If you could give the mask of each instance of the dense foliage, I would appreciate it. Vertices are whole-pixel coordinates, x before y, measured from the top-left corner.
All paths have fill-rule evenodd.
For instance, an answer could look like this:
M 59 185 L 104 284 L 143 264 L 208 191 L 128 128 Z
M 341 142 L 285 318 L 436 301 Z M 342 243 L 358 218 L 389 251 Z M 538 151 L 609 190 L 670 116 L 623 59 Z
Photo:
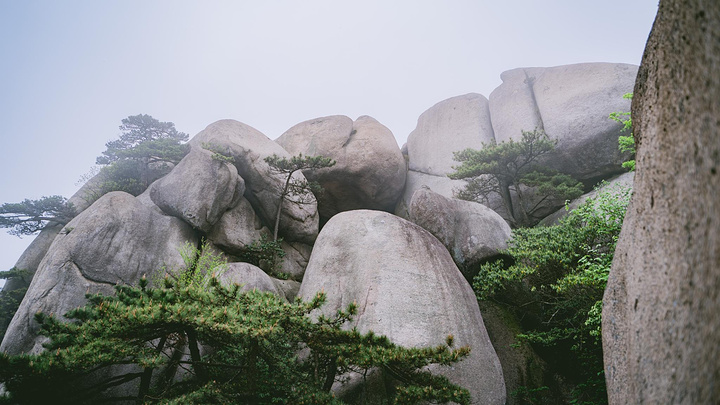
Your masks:
M 548 205 L 562 205 L 566 200 L 577 198 L 583 193 L 582 184 L 569 176 L 538 165 L 539 159 L 552 151 L 557 143 L 550 139 L 543 131 L 537 129 L 533 131 L 522 131 L 522 139 L 517 142 L 512 140 L 494 145 L 484 145 L 481 150 L 468 149 L 455 153 L 455 160 L 461 163 L 449 177 L 455 179 L 466 179 L 469 183 L 455 194 L 459 198 L 491 205 L 491 196 L 498 196 L 507 215 L 507 219 L 513 227 L 525 227 L 534 225 L 542 217 L 538 211 Z
M 195 273 L 164 277 L 161 287 L 151 287 L 144 277 L 138 287 L 117 285 L 115 296 L 89 295 L 87 305 L 67 313 L 70 323 L 42 313 L 36 316 L 42 334 L 50 338 L 42 354 L 13 356 L 0 353 L 0 378 L 8 392 L 5 403 L 94 403 L 124 399 L 145 403 L 185 404 L 189 403 L 258 404 L 340 404 L 330 391 L 332 384 L 345 379 L 351 371 L 364 376 L 378 369 L 393 377 L 394 383 L 389 386 L 394 404 L 410 404 L 425 401 L 469 403 L 469 393 L 440 376 L 429 373 L 425 368 L 429 364 L 450 364 L 459 361 L 469 353 L 469 348 L 452 349 L 453 338 L 449 336 L 445 345 L 429 348 L 404 348 L 391 343 L 386 337 L 342 328 L 357 312 L 354 304 L 332 317 L 311 316 L 324 303 L 324 294 L 318 294 L 310 302 L 297 301 L 290 303 L 272 294 L 254 290 L 242 293 L 240 285 L 222 286 L 214 275 L 203 275 L 204 269 L 217 265 L 217 257 L 194 258 Z M 115 388 L 128 383 L 131 387 L 120 390 Z
M 630 134 L 628 135 L 620 135 L 619 140 L 619 148 L 621 152 L 628 152 L 632 154 L 632 158 L 627 161 L 623 162 L 622 166 L 629 171 L 635 171 L 635 161 L 634 156 L 636 152 L 634 136 L 632 132 L 632 120 L 630 116 L 631 112 L 614 112 L 610 114 L 609 118 L 623 125 L 622 132 Z M 625 93 L 622 98 L 628 99 L 632 99 L 634 93 Z
M 336 162 L 329 158 L 321 156 L 304 156 L 301 154 L 287 158 L 278 156 L 274 154 L 264 159 L 274 172 L 281 174 L 285 180 L 283 187 L 280 191 L 278 207 L 277 209 L 273 234 L 273 240 L 277 242 L 279 225 L 282 209 L 283 201 L 287 200 L 294 204 L 303 204 L 307 202 L 303 200 L 303 196 L 307 193 L 312 193 L 319 194 L 322 190 L 319 184 L 292 176 L 297 171 L 301 172 L 315 170 L 334 166 Z
M 119 128 L 122 132 L 118 139 L 106 143 L 106 150 L 96 159 L 96 163 L 102 166 L 97 173 L 91 173 L 90 177 L 96 174 L 100 177 L 86 188 L 86 199 L 90 202 L 111 191 L 124 191 L 137 196 L 144 191 L 153 180 L 165 174 L 188 153 L 188 145 L 184 143 L 189 139 L 188 134 L 177 131 L 172 122 L 161 122 L 149 115 L 140 114 L 124 118 Z
M 603 188 L 598 194 L 567 215 L 556 226 L 516 229 L 505 259 L 490 262 L 483 265 L 472 286 L 480 300 L 490 299 L 513 309 L 523 321 L 524 332 L 518 337 L 534 344 L 538 351 L 550 364 L 576 384 L 575 404 L 598 404 L 607 402 L 603 372 L 600 325 L 601 319 L 602 299 L 615 248 L 630 197 L 630 188 L 615 185 Z
M 76 214 L 74 206 L 61 196 L 56 195 L 34 200 L 26 199 L 18 203 L 5 203 L 0 206 L 0 228 L 9 228 L 8 233 L 14 235 L 31 235 L 39 232 L 51 224 L 59 224 L 63 225 L 70 221 Z
M 31 275 L 28 271 L 14 267 L 7 271 L 0 271 L 0 279 L 16 279 L 20 281 L 20 284 L 25 286 L 9 290 L 4 289 L 0 296 L 0 340 L 1 342 L 12 318 L 16 312 L 27 291 L 27 285 L 29 285 Z

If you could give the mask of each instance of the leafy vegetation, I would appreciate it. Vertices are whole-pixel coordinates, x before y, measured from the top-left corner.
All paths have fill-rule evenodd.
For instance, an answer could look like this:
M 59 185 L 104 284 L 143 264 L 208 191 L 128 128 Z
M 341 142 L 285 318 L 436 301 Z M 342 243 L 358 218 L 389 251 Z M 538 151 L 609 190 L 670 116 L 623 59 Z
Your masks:
M 106 143 L 106 150 L 96 159 L 96 163 L 102 166 L 97 173 L 92 173 L 83 180 L 88 180 L 96 174 L 100 176 L 100 180 L 90 184 L 86 189 L 85 199 L 90 203 L 96 200 L 103 195 L 111 191 L 124 191 L 136 196 L 142 193 L 153 180 L 165 174 L 187 154 L 189 149 L 185 143 L 188 139 L 188 134 L 177 131 L 172 122 L 161 122 L 145 113 L 125 118 L 119 128 L 122 132 L 118 139 Z
M 632 132 L 632 121 L 630 112 L 614 112 L 610 114 L 609 118 L 623 125 L 622 131 L 630 135 L 620 135 L 619 140 L 619 148 L 621 152 L 628 152 L 632 154 L 632 158 L 630 160 L 623 162 L 622 166 L 629 171 L 635 171 L 635 161 L 634 157 L 636 152 L 634 136 Z M 627 93 L 623 95 L 623 99 L 632 99 L 634 93 Z
M 33 235 L 53 224 L 59 224 L 63 225 L 69 222 L 76 214 L 74 206 L 61 196 L 56 195 L 34 200 L 26 199 L 18 203 L 5 203 L 0 206 L 0 227 L 9 229 L 8 233 L 16 236 L 27 235 Z
M 492 300 L 511 308 L 523 319 L 524 332 L 517 336 L 531 343 L 548 362 L 577 385 L 574 404 L 598 404 L 607 402 L 603 372 L 600 321 L 603 295 L 615 248 L 629 200 L 631 191 L 628 187 L 616 185 L 605 187 L 579 207 L 571 212 L 555 226 L 516 229 L 505 259 L 484 264 L 472 285 L 479 300 Z
M 7 271 L 0 271 L 0 279 L 12 279 L 10 278 L 20 279 L 21 283 L 24 287 L 17 288 L 10 290 L 3 289 L 2 294 L 0 294 L 0 342 L 4 337 L 5 333 L 11 321 L 27 291 L 27 285 L 29 285 L 30 274 L 27 270 L 19 269 L 15 267 Z
M 508 220 L 513 227 L 525 227 L 535 225 L 540 218 L 539 211 L 544 204 L 561 205 L 567 200 L 577 198 L 583 193 L 582 184 L 569 176 L 550 169 L 540 167 L 537 161 L 554 149 L 556 142 L 552 140 L 541 130 L 531 131 L 522 131 L 522 139 L 517 142 L 512 140 L 495 145 L 484 145 L 481 150 L 468 149 L 455 153 L 455 160 L 461 163 L 449 177 L 455 179 L 465 179 L 469 182 L 463 189 L 456 192 L 456 196 L 461 199 L 480 202 L 489 206 L 492 196 L 499 196 L 502 206 L 509 217 Z M 528 188 L 533 188 L 531 197 Z
M 7 391 L 4 403 L 94 403 L 119 400 L 172 404 L 202 403 L 245 404 L 341 404 L 330 392 L 333 383 L 346 380 L 349 372 L 367 375 L 370 370 L 383 370 L 395 380 L 388 386 L 394 404 L 410 404 L 426 401 L 470 404 L 469 392 L 426 370 L 428 364 L 451 365 L 468 355 L 469 347 L 452 349 L 453 338 L 449 335 L 445 345 L 429 348 L 404 348 L 391 343 L 386 337 L 342 328 L 357 312 L 354 304 L 330 317 L 310 315 L 324 303 L 325 297 L 321 292 L 308 302 L 297 300 L 291 303 L 269 293 L 256 291 L 240 292 L 240 285 L 224 286 L 208 269 L 217 263 L 217 256 L 203 257 L 204 253 L 193 258 L 194 267 L 187 276 L 164 277 L 161 287 L 151 287 L 144 277 L 138 287 L 118 285 L 114 296 L 88 295 L 88 305 L 66 313 L 69 323 L 43 313 L 35 315 L 42 334 L 50 338 L 42 354 L 11 356 L 0 353 L 0 379 Z M 131 382 L 134 389 L 112 390 L 120 385 Z
M 311 192 L 320 193 L 322 189 L 318 183 L 296 178 L 292 175 L 298 171 L 304 171 L 315 170 L 334 166 L 336 162 L 332 159 L 321 156 L 304 156 L 300 154 L 290 158 L 280 157 L 274 154 L 265 158 L 265 162 L 269 164 L 272 170 L 283 175 L 285 179 L 284 185 L 280 192 L 278 207 L 276 214 L 273 235 L 273 241 L 278 241 L 278 231 L 282 209 L 283 202 L 286 200 L 294 204 L 303 204 L 308 202 L 302 199 L 304 195 Z

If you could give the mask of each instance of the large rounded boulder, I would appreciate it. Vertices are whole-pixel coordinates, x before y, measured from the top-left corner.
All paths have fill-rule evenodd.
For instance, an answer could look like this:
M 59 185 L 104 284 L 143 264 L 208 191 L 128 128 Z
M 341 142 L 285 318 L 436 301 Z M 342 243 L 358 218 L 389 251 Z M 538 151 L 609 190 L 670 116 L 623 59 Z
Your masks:
M 148 207 L 131 195 L 123 192 L 112 192 L 107 194 L 67 224 L 53 242 L 39 266 L 26 294 L 9 327 L 1 345 L 0 350 L 9 354 L 36 353 L 41 351 L 45 338 L 37 336 L 38 326 L 34 320 L 34 314 L 40 312 L 62 316 L 68 311 L 85 304 L 85 293 L 112 293 L 114 285 L 118 283 L 136 285 L 141 277 L 145 275 L 152 279 L 154 273 L 167 269 L 181 269 L 185 266 L 180 252 L 187 242 L 195 246 L 198 239 L 191 227 L 179 219 L 162 215 L 159 210 Z
M 153 183 L 150 187 L 150 196 L 153 202 L 165 212 L 169 214 L 184 220 L 195 228 L 208 232 L 227 210 L 233 207 L 245 190 L 244 180 L 238 175 L 236 168 L 228 162 L 213 157 L 213 152 L 203 148 L 192 148 L 191 152 L 167 175 Z
M 446 99 L 438 103 L 426 111 L 419 117 L 415 130 L 410 133 L 407 143 L 410 170 L 437 176 L 445 176 L 453 171 L 452 167 L 456 165 L 453 153 L 467 148 L 480 149 L 486 144 L 494 144 L 495 141 L 487 99 L 482 95 L 473 93 Z
M 265 224 L 274 224 L 279 203 L 282 205 L 279 233 L 285 240 L 312 243 L 317 236 L 319 225 L 319 218 L 316 199 L 310 191 L 291 196 L 293 200 L 303 202 L 299 203 L 280 198 L 287 177 L 273 169 L 264 159 L 274 155 L 287 158 L 292 157 L 287 151 L 263 134 L 250 126 L 234 120 L 221 120 L 210 125 L 191 139 L 190 144 L 194 148 L 207 148 L 219 154 L 218 159 L 229 158 L 233 160 L 238 173 L 245 181 L 245 196 Z M 299 181 L 305 181 L 303 174 L 296 171 L 292 176 Z
M 323 188 L 323 195 L 318 204 L 321 217 L 325 220 L 340 212 L 358 209 L 373 209 L 391 211 L 402 194 L 406 176 L 406 163 L 391 131 L 372 117 L 362 115 L 354 122 L 346 116 L 331 116 L 311 120 L 295 125 L 275 141 L 293 155 L 320 156 L 329 157 L 336 161 L 335 165 L 329 168 L 304 172 L 305 176 L 310 180 L 318 182 Z
M 506 395 L 501 366 L 486 332 L 475 295 L 443 245 L 427 231 L 412 223 L 396 216 L 380 211 L 359 210 L 337 214 L 324 227 L 315 244 L 299 294 L 304 299 L 311 299 L 317 292 L 324 291 L 328 298 L 321 310 L 329 316 L 355 302 L 359 310 L 351 325 L 362 332 L 373 331 L 387 336 L 395 343 L 410 347 L 426 347 L 444 344 L 447 335 L 453 335 L 458 346 L 471 346 L 470 356 L 451 367 L 443 367 L 436 370 L 454 382 L 468 388 L 475 404 L 505 404 Z
M 476 265 L 497 255 L 507 248 L 507 242 L 511 237 L 511 229 L 499 214 L 482 204 L 445 197 L 428 189 L 420 189 L 414 193 L 409 209 L 409 220 L 427 230 L 441 242 L 446 247 L 466 278 L 471 281 L 477 271 Z
M 607 177 L 622 171 L 621 164 L 627 157 L 619 151 L 617 141 L 622 125 L 608 118 L 611 112 L 628 111 L 631 103 L 622 96 L 632 91 L 638 67 L 634 65 L 607 63 L 584 63 L 544 68 L 519 68 L 501 73 L 502 84 L 492 92 L 489 98 L 489 106 L 495 138 L 498 143 L 521 139 L 521 131 L 543 130 L 553 139 L 558 140 L 556 149 L 546 163 L 559 171 L 569 174 L 580 180 L 590 180 Z

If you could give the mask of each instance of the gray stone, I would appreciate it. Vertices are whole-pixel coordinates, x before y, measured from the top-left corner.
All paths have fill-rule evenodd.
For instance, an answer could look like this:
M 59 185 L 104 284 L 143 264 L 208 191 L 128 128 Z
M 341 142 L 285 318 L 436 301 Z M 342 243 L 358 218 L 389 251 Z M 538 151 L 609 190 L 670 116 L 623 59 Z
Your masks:
M 392 211 L 401 195 L 405 184 L 406 164 L 402 154 L 391 131 L 373 118 L 366 116 L 359 117 L 354 123 L 350 118 L 343 116 L 330 116 L 307 121 L 296 125 L 284 133 L 276 142 L 293 155 L 319 156 L 330 157 L 337 162 L 333 167 L 303 173 L 309 180 L 316 181 L 323 187 L 324 193 L 318 204 L 321 217 L 325 220 L 339 212 L 357 209 L 372 209 Z
M 238 174 L 236 169 L 232 164 L 213 158 L 213 152 L 200 148 L 194 147 L 169 174 L 153 183 L 150 187 L 150 196 L 153 202 L 165 212 L 185 221 L 195 228 L 207 233 L 224 213 L 234 205 L 245 190 L 244 181 Z
M 432 235 L 418 226 L 391 214 L 378 211 L 359 210 L 337 214 L 324 227 L 316 242 L 299 294 L 304 299 L 309 299 L 322 290 L 327 294 L 327 301 L 320 310 L 330 316 L 354 301 L 359 310 L 351 325 L 363 332 L 373 331 L 387 336 L 397 344 L 413 347 L 442 345 L 449 334 L 454 335 L 457 347 L 468 345 L 472 348 L 469 357 L 451 367 L 435 368 L 452 381 L 468 388 L 476 404 L 505 404 L 506 393 L 500 364 L 486 332 L 474 293 L 458 269 L 444 246 Z
M 264 226 L 261 220 L 256 214 L 248 200 L 241 196 L 236 206 L 225 212 L 219 220 L 208 233 L 207 237 L 216 245 L 223 250 L 231 254 L 235 254 L 243 252 L 247 246 L 264 237 L 272 240 L 272 233 L 268 228 Z
M 536 79 L 536 73 L 542 72 L 543 68 L 517 68 L 501 73 L 502 84 L 493 90 L 489 97 L 489 108 L 492 119 L 492 125 L 497 143 L 520 139 L 521 131 L 531 131 L 535 129 L 544 129 L 543 124 L 534 94 L 533 84 Z
M 638 143 L 633 197 L 627 212 L 617 246 L 603 302 L 602 324 L 605 371 L 610 404 L 716 404 L 720 395 L 720 220 L 720 120 L 720 2 L 713 0 L 662 0 L 643 57 L 634 94 L 632 113 L 635 137 Z
M 179 219 L 161 215 L 138 202 L 136 198 L 124 192 L 113 192 L 107 194 L 67 224 L 56 238 L 40 264 L 26 295 L 10 325 L 0 350 L 10 354 L 39 353 L 46 338 L 37 337 L 38 326 L 33 319 L 35 312 L 63 315 L 69 310 L 85 304 L 85 293 L 112 293 L 115 283 L 135 285 L 144 274 L 152 280 L 154 272 L 164 269 L 182 269 L 184 264 L 179 250 L 188 242 L 195 246 L 198 238 L 189 226 Z
M 256 212 L 263 220 L 265 224 L 274 224 L 281 191 L 285 183 L 285 177 L 275 172 L 263 159 L 274 154 L 283 157 L 290 157 L 290 154 L 277 144 L 255 129 L 237 121 L 231 120 L 221 120 L 210 125 L 190 140 L 191 147 L 202 147 L 203 144 L 220 149 L 223 153 L 233 157 L 239 175 L 245 180 L 246 190 L 244 195 L 249 200 Z M 279 234 L 286 240 L 311 243 L 316 239 L 319 226 L 319 219 L 315 197 L 308 191 L 300 196 L 293 196 L 294 199 L 302 199 L 305 204 L 295 204 L 283 199 Z M 293 176 L 300 181 L 305 179 L 302 173 L 296 172 Z
M 402 198 L 396 206 L 395 214 L 404 218 L 408 218 L 408 212 L 413 194 L 417 191 L 423 189 L 429 189 L 445 197 L 450 198 L 454 198 L 454 191 L 461 189 L 467 184 L 464 180 L 453 180 L 446 176 L 439 176 L 431 175 L 420 172 L 410 170 L 408 172 L 405 190 Z
M 289 242 L 281 241 L 281 247 L 285 253 L 279 272 L 286 274 L 292 279 L 298 281 L 302 281 L 313 248 L 312 246 L 296 242 Z
M 511 237 L 511 230 L 508 224 L 495 212 L 489 208 L 479 203 L 448 198 L 427 189 L 422 189 L 415 192 L 412 198 L 409 210 L 409 220 L 427 230 L 441 242 L 448 250 L 465 277 L 471 282 L 477 271 L 477 264 L 499 254 L 503 250 L 507 248 L 507 242 Z
M 297 281 L 293 280 L 285 280 L 273 278 L 272 279 L 276 286 L 282 293 L 289 302 L 293 302 L 297 296 L 301 285 L 301 283 Z
M 418 119 L 417 127 L 408 135 L 407 146 L 409 158 L 409 169 L 415 171 L 438 176 L 445 176 L 453 171 L 452 167 L 458 164 L 454 159 L 453 153 L 468 148 L 481 149 L 483 144 L 495 144 L 495 138 L 490 118 L 490 111 L 488 107 L 488 100 L 480 94 L 472 93 L 455 97 L 440 102 L 423 113 Z
M 263 270 L 258 267 L 248 263 L 227 263 L 224 268 L 217 276 L 219 282 L 224 285 L 234 285 L 232 284 L 242 285 L 241 291 L 248 291 L 255 290 L 259 291 L 270 292 L 280 297 L 285 297 L 284 293 L 278 288 L 271 277 L 266 274 Z
M 618 150 L 617 140 L 622 125 L 607 118 L 611 112 L 629 111 L 629 101 L 621 97 L 632 90 L 637 71 L 637 66 L 625 64 L 601 63 L 585 63 L 545 68 L 520 68 L 505 72 L 501 76 L 503 83 L 491 93 L 489 102 L 496 142 L 521 139 L 521 130 L 543 129 L 551 138 L 558 140 L 556 150 L 545 160 L 545 164 L 582 180 L 598 179 L 622 172 L 620 165 L 627 157 Z

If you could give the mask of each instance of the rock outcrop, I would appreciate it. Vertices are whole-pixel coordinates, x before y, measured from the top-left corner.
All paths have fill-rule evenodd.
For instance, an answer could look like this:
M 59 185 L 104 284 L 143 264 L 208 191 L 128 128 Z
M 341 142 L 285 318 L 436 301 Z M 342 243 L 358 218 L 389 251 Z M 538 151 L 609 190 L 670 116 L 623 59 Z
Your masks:
M 645 50 L 634 93 L 632 116 L 637 145 L 636 171 L 633 197 L 625 218 L 604 297 L 602 329 L 606 379 L 610 404 L 706 404 L 717 403 L 720 395 L 720 251 L 720 89 L 720 3 L 714 0 L 661 0 L 657 16 Z
M 453 190 L 463 187 L 465 182 L 461 180 L 452 180 L 446 177 L 459 162 L 453 161 L 453 153 L 467 148 L 480 149 L 483 145 L 521 139 L 521 131 L 544 130 L 550 137 L 558 141 L 556 149 L 543 163 L 562 172 L 569 174 L 589 186 L 623 172 L 620 165 L 628 157 L 618 151 L 617 140 L 622 125 L 607 118 L 610 112 L 629 111 L 629 101 L 622 98 L 625 93 L 631 92 L 637 70 L 634 65 L 603 63 L 587 63 L 544 68 L 519 68 L 501 73 L 503 83 L 491 93 L 489 101 L 477 93 L 460 96 L 440 102 L 422 114 L 415 130 L 408 136 L 407 151 L 409 162 L 408 180 L 401 204 L 395 209 L 398 215 L 405 217 L 414 191 L 426 187 L 446 197 L 453 197 Z M 504 215 L 498 204 L 491 201 L 492 208 Z
M 233 165 L 225 161 L 213 158 L 213 152 L 206 149 L 194 147 L 169 174 L 153 183 L 150 187 L 150 196 L 153 202 L 166 213 L 182 219 L 195 228 L 207 233 L 227 210 L 233 207 L 245 191 L 245 185 L 243 179 L 238 175 L 237 170 Z
M 277 144 L 252 127 L 234 120 L 221 120 L 212 124 L 191 139 L 190 143 L 193 148 L 208 147 L 232 158 L 239 174 L 245 182 L 246 187 L 245 196 L 250 202 L 257 213 L 266 224 L 274 224 L 281 191 L 285 182 L 285 177 L 274 171 L 264 159 L 274 154 L 283 157 L 290 157 L 290 154 Z M 315 197 L 308 192 L 300 196 L 295 196 L 295 199 L 302 199 L 303 204 L 296 204 L 285 199 L 282 203 L 282 207 L 279 233 L 287 240 L 311 243 L 316 239 L 319 226 L 319 219 Z M 302 173 L 296 172 L 293 176 L 300 180 L 305 179 Z
M 585 63 L 545 68 L 520 68 L 501 73 L 502 84 L 492 92 L 489 98 L 489 105 L 496 142 L 505 142 L 511 139 L 520 140 L 522 130 L 542 129 L 553 139 L 558 141 L 556 149 L 545 163 L 560 171 L 571 175 L 579 180 L 594 180 L 622 172 L 620 165 L 625 157 L 618 149 L 617 142 L 620 125 L 608 118 L 610 113 L 629 110 L 630 102 L 621 97 L 631 91 L 637 72 L 637 66 L 624 64 L 600 63 Z
M 492 257 L 496 256 L 503 250 L 507 248 L 507 242 L 511 237 L 511 230 L 508 224 L 494 211 L 479 203 L 447 198 L 428 189 L 422 189 L 414 192 L 409 209 L 409 220 L 427 230 L 441 242 L 448 250 L 465 277 L 471 282 L 477 271 L 476 265 Z
M 471 93 L 445 100 L 438 103 L 423 113 L 419 118 L 415 129 L 408 137 L 407 145 L 410 158 L 409 166 L 410 170 L 436 176 L 445 176 L 453 171 L 452 166 L 457 165 L 453 158 L 453 153 L 468 148 L 481 149 L 484 144 L 494 144 L 495 140 L 488 105 L 488 100 L 480 94 Z
M 38 312 L 61 315 L 72 309 L 85 304 L 85 293 L 101 293 L 111 294 L 116 283 L 136 285 L 139 279 L 145 274 L 152 279 L 152 271 L 164 268 L 179 269 L 185 266 L 179 252 L 186 243 L 197 244 L 197 237 L 190 227 L 179 219 L 162 215 L 138 202 L 132 195 L 121 192 L 112 192 L 103 197 L 67 224 L 55 239 L 40 265 L 19 308 L 10 324 L 0 350 L 9 354 L 36 353 L 42 350 L 43 337 L 36 337 L 38 327 L 34 320 L 34 314 Z
M 246 250 L 247 246 L 264 237 L 271 239 L 272 233 L 262 222 L 247 199 L 241 196 L 236 205 L 222 215 L 218 221 L 208 233 L 208 238 L 218 247 L 224 251 L 233 254 L 241 253 Z
M 303 299 L 309 299 L 321 290 L 327 294 L 327 300 L 321 310 L 329 316 L 355 302 L 359 310 L 352 323 L 362 332 L 371 331 L 388 336 L 394 343 L 412 347 L 435 346 L 443 343 L 449 334 L 453 335 L 458 346 L 470 345 L 472 351 L 469 357 L 451 367 L 436 370 L 469 389 L 475 404 L 504 404 L 506 396 L 501 367 L 484 327 L 476 299 L 469 285 L 455 265 L 445 247 L 432 235 L 418 226 L 391 214 L 377 211 L 357 210 L 336 215 L 325 225 L 316 242 L 299 294 Z
M 241 285 L 241 291 L 245 291 L 254 290 L 268 292 L 272 293 L 280 297 L 285 297 L 284 293 L 278 289 L 272 278 L 266 274 L 263 270 L 249 263 L 227 263 L 224 268 L 217 276 L 218 281 L 222 284 L 227 285 Z
M 310 180 L 318 182 L 323 188 L 323 195 L 318 204 L 320 214 L 324 221 L 340 212 L 358 209 L 372 209 L 392 212 L 403 191 L 406 175 L 406 163 L 390 130 L 371 117 L 365 116 L 359 117 L 354 123 L 350 118 L 343 116 L 330 116 L 311 120 L 295 125 L 275 141 L 293 155 L 322 156 L 331 158 L 337 162 L 333 167 L 305 172 L 305 176 Z

